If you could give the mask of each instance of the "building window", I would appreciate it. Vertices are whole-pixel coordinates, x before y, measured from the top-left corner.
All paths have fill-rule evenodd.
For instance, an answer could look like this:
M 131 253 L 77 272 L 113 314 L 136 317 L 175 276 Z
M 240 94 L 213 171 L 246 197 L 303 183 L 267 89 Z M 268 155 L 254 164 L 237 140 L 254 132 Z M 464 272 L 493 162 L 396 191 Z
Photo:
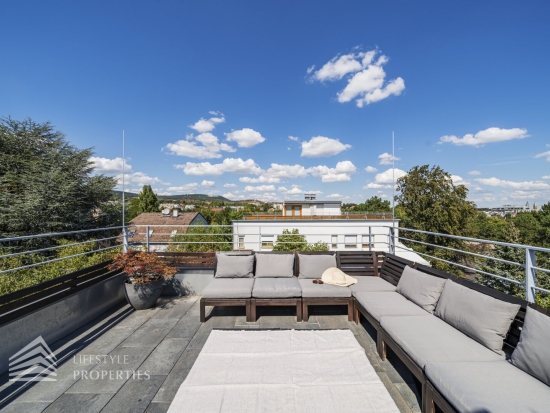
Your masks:
M 238 239 L 238 249 L 244 249 L 245 247 L 244 241 L 245 237 L 243 236 L 239 236 Z
M 332 235 L 331 238 L 332 248 L 338 248 L 338 236 L 336 235 Z
M 372 244 L 370 235 L 362 235 L 362 248 L 368 249 L 370 247 L 368 246 L 373 246 Z
M 273 247 L 273 235 L 262 235 L 261 238 L 261 243 L 262 249 L 272 249 Z
M 345 248 L 357 248 L 357 235 L 345 235 Z

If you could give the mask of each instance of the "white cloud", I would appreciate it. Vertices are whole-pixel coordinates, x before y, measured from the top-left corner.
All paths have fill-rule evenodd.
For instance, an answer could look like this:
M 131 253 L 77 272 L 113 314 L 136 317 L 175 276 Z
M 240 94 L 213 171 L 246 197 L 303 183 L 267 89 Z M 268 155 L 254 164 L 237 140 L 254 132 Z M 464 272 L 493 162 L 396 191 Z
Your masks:
M 288 136 L 288 137 L 290 140 L 298 142 L 299 140 L 299 138 L 294 136 Z
M 213 187 L 215 186 L 215 182 L 213 181 L 203 180 L 201 184 L 202 187 Z
M 247 186 L 243 189 L 247 192 L 253 192 L 257 191 L 261 192 L 274 191 L 275 189 L 274 185 L 262 185 L 258 186 Z
M 534 156 L 536 157 L 533 158 L 538 158 L 545 157 L 547 161 L 549 161 L 550 163 L 550 151 L 548 151 L 546 152 L 540 153 Z
M 195 137 L 191 134 L 186 136 L 186 140 L 180 140 L 174 143 L 168 143 L 166 147 L 172 154 L 200 159 L 211 158 L 218 158 L 222 157 L 219 151 L 234 152 L 237 150 L 226 143 L 219 143 L 218 138 L 214 135 L 210 133 L 201 133 Z
M 467 173 L 470 175 L 481 175 L 481 172 L 476 170 L 474 170 Z
M 270 168 L 265 171 L 261 175 L 267 178 L 300 178 L 308 176 L 308 171 L 301 165 L 297 164 L 293 165 L 289 165 L 272 163 Z
M 209 162 L 204 162 L 198 163 L 188 162 L 184 164 L 175 165 L 175 169 L 182 169 L 185 175 L 221 175 L 227 172 L 243 174 L 254 174 L 258 175 L 262 172 L 261 168 L 251 159 L 245 161 L 240 158 L 225 158 L 222 163 L 216 164 L 212 164 Z
M 317 137 L 312 137 L 310 141 L 302 142 L 302 150 L 301 157 L 323 157 L 332 156 L 341 153 L 341 152 L 351 148 L 351 145 L 341 143 L 339 140 L 321 136 L 315 136 Z
M 237 187 L 237 185 L 232 183 L 225 183 L 223 186 L 223 187 L 228 188 L 233 188 Z
M 391 189 L 393 181 L 398 179 L 408 174 L 401 169 L 395 168 L 395 171 L 392 168 L 380 173 L 375 176 L 375 181 L 367 184 L 362 189 Z
M 187 193 L 196 191 L 199 187 L 199 183 L 189 183 L 181 186 L 177 186 L 169 187 L 167 190 L 172 193 Z
M 350 175 L 356 172 L 356 168 L 351 161 L 342 161 L 337 163 L 335 168 L 330 168 L 326 166 L 322 165 L 311 167 L 307 170 L 313 177 L 321 178 L 322 182 L 336 182 L 347 181 L 351 180 Z
M 377 157 L 381 160 L 380 161 L 379 163 L 382 165 L 392 165 L 393 161 L 397 161 L 401 160 L 401 158 L 396 157 L 388 153 L 384 153 L 380 155 Z
M 366 172 L 370 173 L 374 173 L 378 171 L 377 168 L 371 166 L 367 166 L 365 169 Z
M 258 132 L 252 129 L 248 128 L 243 128 L 243 129 L 230 132 L 225 134 L 227 141 L 235 141 L 239 147 L 249 148 L 254 146 L 265 141 L 265 138 Z
M 466 185 L 469 183 L 466 181 L 461 177 L 457 175 L 451 175 L 451 179 L 454 185 Z
M 340 199 L 344 197 L 340 194 L 336 193 L 328 195 L 325 197 L 328 199 L 340 198 Z
M 508 195 L 510 198 L 515 199 L 525 200 L 526 199 L 535 199 L 547 198 L 547 193 L 544 193 L 540 191 L 526 191 L 519 190 L 509 193 Z
M 239 178 L 239 181 L 246 183 L 278 183 L 280 182 L 280 178 L 274 177 L 268 177 L 261 175 L 263 176 L 257 177 L 259 178 L 243 177 Z
M 373 60 L 378 53 L 378 49 L 366 52 L 351 53 L 343 55 L 337 55 L 309 77 L 309 81 L 336 81 L 348 76 L 348 83 L 344 89 L 337 94 L 339 102 L 344 103 L 356 98 L 356 104 L 359 107 L 382 100 L 392 95 L 400 95 L 405 88 L 404 80 L 400 77 L 392 80 L 384 84 L 386 75 L 383 67 L 389 60 L 386 56 L 382 55 L 375 61 Z M 308 69 L 308 75 L 313 71 L 313 67 Z
M 99 157 L 90 157 L 89 160 L 93 165 L 95 172 L 100 173 L 106 173 L 111 174 L 122 173 L 123 169 L 123 160 L 120 156 L 112 159 Z M 132 166 L 127 163 L 126 162 L 124 166 L 125 173 L 131 172 Z
M 234 194 L 230 192 L 226 192 L 228 193 L 224 193 L 222 196 L 229 199 L 235 199 L 237 196 Z
M 290 195 L 297 194 L 301 194 L 305 192 L 301 190 L 301 189 L 297 187 L 293 187 L 293 188 L 287 191 L 286 190 L 286 194 Z
M 484 185 L 514 189 L 526 191 L 533 190 L 550 189 L 550 185 L 544 182 L 530 181 L 519 182 L 502 180 L 495 177 L 489 178 L 479 178 L 475 180 Z
M 544 177 L 543 175 L 541 179 L 549 180 L 550 179 L 550 175 L 545 175 Z
M 517 139 L 523 139 L 528 137 L 527 130 L 519 128 L 503 129 L 496 127 L 492 127 L 485 130 L 480 131 L 475 134 L 466 134 L 461 138 L 451 135 L 442 136 L 439 141 L 438 144 L 447 143 L 451 143 L 458 146 L 468 145 L 478 147 L 488 143 L 492 143 Z
M 165 185 L 169 185 L 169 183 L 164 182 L 157 177 L 151 177 L 146 174 L 142 172 L 137 172 L 129 174 L 125 174 L 124 179 L 126 185 L 131 185 L 133 184 L 141 186 L 146 185 L 153 185 L 158 184 Z M 120 186 L 122 183 L 122 174 L 116 175 L 116 177 Z
M 189 126 L 190 128 L 195 130 L 200 133 L 210 132 L 214 129 L 216 124 L 225 122 L 225 119 L 222 113 L 212 111 L 209 113 L 216 116 L 209 118 L 211 119 L 206 119 L 202 118 L 194 124 Z

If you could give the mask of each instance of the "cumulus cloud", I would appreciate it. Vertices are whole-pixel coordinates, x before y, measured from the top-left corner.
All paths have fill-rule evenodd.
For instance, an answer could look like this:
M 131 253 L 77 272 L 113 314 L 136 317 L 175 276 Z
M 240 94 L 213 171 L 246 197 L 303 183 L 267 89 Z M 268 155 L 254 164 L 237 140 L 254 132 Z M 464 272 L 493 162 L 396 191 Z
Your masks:
M 544 177 L 543 175 L 541 179 L 549 180 L 550 179 L 550 175 L 545 175 Z
M 194 124 L 189 126 L 190 128 L 195 130 L 200 133 L 212 132 L 217 124 L 225 122 L 224 115 L 218 112 L 211 111 L 210 114 L 215 116 L 208 119 L 202 118 Z
M 186 140 L 180 140 L 173 143 L 169 143 L 165 146 L 172 154 L 200 159 L 213 158 L 222 158 L 221 151 L 230 152 L 235 152 L 236 149 L 225 143 L 219 143 L 218 138 L 214 135 L 210 133 L 201 133 L 195 137 L 191 134 L 186 136 Z
M 393 180 L 398 181 L 396 180 L 408 174 L 406 172 L 397 168 L 393 169 L 391 168 L 387 170 L 376 175 L 374 182 L 371 182 L 364 186 L 363 189 L 391 189 L 392 187 Z
M 213 187 L 215 186 L 215 182 L 213 181 L 203 180 L 201 184 L 202 187 Z
M 466 185 L 469 183 L 466 181 L 461 177 L 457 175 L 451 175 L 451 179 L 454 185 Z
M 340 153 L 346 150 L 351 148 L 351 145 L 341 143 L 339 140 L 321 136 L 315 136 L 317 137 L 312 137 L 310 141 L 301 142 L 302 148 L 301 157 L 323 157 L 332 156 Z
M 125 184 L 129 185 L 133 184 L 141 186 L 146 185 L 153 185 L 158 184 L 165 185 L 169 185 L 169 183 L 163 181 L 157 177 L 151 177 L 146 174 L 142 172 L 135 172 L 133 173 L 124 175 Z M 116 177 L 120 185 L 122 182 L 122 174 L 116 175 Z
M 354 52 L 342 55 L 337 55 L 319 69 L 311 74 L 313 68 L 309 73 L 309 81 L 320 81 L 320 82 L 341 80 L 346 76 L 348 82 L 345 88 L 337 94 L 338 101 L 342 103 L 348 102 L 356 98 L 356 104 L 359 107 L 382 100 L 392 95 L 400 95 L 405 88 L 404 80 L 401 77 L 385 82 L 386 73 L 383 67 L 389 60 L 386 56 L 382 55 L 375 59 L 378 54 L 378 49 L 366 52 Z
M 322 165 L 311 167 L 307 170 L 311 175 L 315 177 L 320 178 L 322 182 L 336 182 L 347 181 L 351 180 L 350 175 L 356 172 L 356 168 L 351 161 L 341 161 L 336 164 L 335 168 L 330 168 L 326 166 Z
M 247 192 L 253 192 L 257 191 L 261 192 L 274 191 L 275 189 L 274 185 L 262 185 L 258 186 L 247 186 L 243 189 Z
M 236 142 L 239 147 L 249 148 L 254 146 L 265 141 L 265 138 L 258 132 L 252 129 L 248 128 L 243 128 L 243 129 L 230 132 L 225 134 L 227 141 L 232 141 Z
M 336 193 L 328 195 L 325 197 L 328 199 L 344 198 L 343 197 L 341 194 Z
M 365 169 L 366 172 L 370 173 L 374 173 L 378 171 L 377 168 L 371 166 L 367 166 Z
M 511 140 L 516 139 L 523 139 L 528 137 L 527 130 L 519 128 L 503 129 L 496 127 L 492 127 L 487 129 L 480 131 L 475 134 L 465 134 L 462 138 L 452 135 L 446 135 L 441 137 L 438 143 L 440 144 L 447 143 L 451 143 L 458 146 L 468 145 L 469 146 L 479 147 L 485 144 Z
M 397 157 L 396 157 L 391 154 L 387 153 L 384 153 L 380 155 L 377 157 L 381 160 L 380 161 L 379 163 L 382 165 L 392 165 L 393 161 L 398 161 L 402 159 Z
M 122 173 L 123 169 L 123 160 L 120 156 L 112 159 L 100 157 L 92 157 L 88 159 L 93 165 L 94 171 L 98 173 L 102 173 L 113 174 Z M 132 171 L 132 166 L 127 163 L 125 163 L 124 167 L 125 173 Z
M 308 176 L 308 172 L 304 166 L 298 164 L 292 165 L 280 164 L 272 163 L 270 168 L 265 171 L 261 175 L 267 178 L 277 178 L 281 179 L 290 178 L 300 178 Z
M 188 162 L 184 164 L 175 165 L 175 169 L 182 169 L 185 175 L 221 175 L 227 172 L 243 174 L 254 174 L 259 175 L 262 171 L 260 167 L 251 159 L 245 161 L 240 158 L 225 158 L 222 163 L 216 164 L 212 164 L 209 162 L 204 162 L 198 163 Z
M 534 156 L 536 157 L 533 158 L 538 158 L 545 157 L 547 161 L 549 161 L 550 163 L 550 151 L 548 151 L 546 152 L 540 153 Z
M 270 177 L 264 176 L 262 175 L 257 178 L 245 177 L 241 177 L 240 176 L 239 181 L 246 183 L 278 183 L 280 182 L 280 178 L 276 177 Z
M 290 140 L 298 142 L 299 140 L 299 138 L 294 136 L 288 136 L 288 137 Z
M 172 193 L 185 193 L 192 192 L 196 191 L 199 187 L 199 183 L 190 183 L 180 186 L 173 186 L 168 188 L 168 191 Z
M 484 185 L 496 187 L 508 188 L 526 191 L 533 190 L 539 190 L 550 189 L 550 185 L 544 182 L 532 181 L 517 182 L 513 181 L 502 180 L 495 177 L 489 178 L 479 178 L 475 180 Z
M 223 186 L 223 187 L 228 188 L 233 188 L 237 187 L 237 185 L 232 183 L 225 183 Z
M 476 170 L 474 170 L 467 173 L 470 175 L 481 175 L 481 172 Z

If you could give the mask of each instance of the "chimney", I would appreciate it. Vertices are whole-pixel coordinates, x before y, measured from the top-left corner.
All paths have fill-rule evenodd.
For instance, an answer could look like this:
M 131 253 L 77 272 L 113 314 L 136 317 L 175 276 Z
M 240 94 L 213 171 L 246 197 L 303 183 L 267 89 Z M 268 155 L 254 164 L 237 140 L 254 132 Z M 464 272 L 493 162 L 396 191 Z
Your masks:
M 178 217 L 178 209 L 173 209 L 173 217 Z

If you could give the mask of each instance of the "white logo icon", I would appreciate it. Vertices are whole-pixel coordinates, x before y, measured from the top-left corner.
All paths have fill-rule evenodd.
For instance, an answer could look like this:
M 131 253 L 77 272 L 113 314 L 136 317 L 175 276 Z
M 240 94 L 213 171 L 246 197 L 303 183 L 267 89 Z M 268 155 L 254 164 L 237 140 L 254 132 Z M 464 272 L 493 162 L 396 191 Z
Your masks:
M 9 358 L 9 371 L 10 381 L 21 381 L 25 382 L 34 381 L 56 381 L 56 375 L 57 359 L 44 340 L 41 335 L 21 350 Z

